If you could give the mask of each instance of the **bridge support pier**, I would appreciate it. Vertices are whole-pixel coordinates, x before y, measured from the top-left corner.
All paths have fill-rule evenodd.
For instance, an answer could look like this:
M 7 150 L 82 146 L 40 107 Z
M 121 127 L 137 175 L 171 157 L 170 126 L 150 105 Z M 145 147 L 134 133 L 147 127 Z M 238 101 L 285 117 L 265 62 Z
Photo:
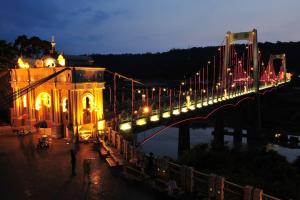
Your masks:
M 190 150 L 190 134 L 189 125 L 186 123 L 179 125 L 178 145 L 178 157 L 180 157 L 184 154 L 183 153 Z
M 249 128 L 247 132 L 248 140 L 257 140 L 261 138 L 261 114 L 260 103 L 261 105 L 260 95 L 258 94 L 255 95 L 255 100 L 249 103 L 248 106 L 248 118 Z
M 234 148 L 236 149 L 240 149 L 240 148 L 242 144 L 242 125 L 243 119 L 242 121 L 242 116 L 241 112 L 242 113 L 240 109 L 243 109 L 241 108 L 236 111 L 235 112 L 234 126 L 233 139 Z
M 218 112 L 217 112 L 215 116 L 215 120 L 214 135 L 213 146 L 218 149 L 224 147 L 224 115 L 223 111 L 222 110 Z
M 260 146 L 262 137 L 261 132 L 261 117 L 260 102 L 260 98 L 259 94 L 256 94 L 255 96 L 255 100 L 248 104 L 248 122 L 247 139 L 248 149 L 252 151 L 256 151 Z

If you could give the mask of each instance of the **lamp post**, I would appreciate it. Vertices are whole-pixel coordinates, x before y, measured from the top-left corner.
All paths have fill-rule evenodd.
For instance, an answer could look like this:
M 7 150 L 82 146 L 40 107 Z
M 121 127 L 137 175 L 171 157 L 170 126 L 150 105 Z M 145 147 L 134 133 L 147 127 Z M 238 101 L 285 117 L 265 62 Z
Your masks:
M 211 62 L 209 60 L 207 63 L 207 70 L 206 71 L 207 75 L 206 79 L 207 77 L 206 82 L 206 99 L 208 105 L 209 99 L 209 94 L 208 89 L 209 79 L 208 75 L 209 75 L 208 71 L 208 67 Z

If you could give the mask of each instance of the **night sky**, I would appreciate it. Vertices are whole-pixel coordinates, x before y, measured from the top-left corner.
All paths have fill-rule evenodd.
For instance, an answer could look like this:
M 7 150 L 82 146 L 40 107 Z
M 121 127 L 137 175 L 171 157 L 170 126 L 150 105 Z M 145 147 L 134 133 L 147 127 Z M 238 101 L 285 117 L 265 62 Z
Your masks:
M 12 41 L 19 35 L 38 36 L 49 41 L 54 33 L 58 50 L 62 50 L 68 54 L 99 53 L 128 53 L 161 52 L 174 48 L 184 48 L 215 45 L 220 45 L 227 31 L 237 32 L 250 30 L 258 28 L 258 38 L 260 42 L 268 41 L 272 42 L 281 41 L 300 41 L 300 0 L 294 0 L 167 0 L 2 0 L 0 8 L 0 39 Z

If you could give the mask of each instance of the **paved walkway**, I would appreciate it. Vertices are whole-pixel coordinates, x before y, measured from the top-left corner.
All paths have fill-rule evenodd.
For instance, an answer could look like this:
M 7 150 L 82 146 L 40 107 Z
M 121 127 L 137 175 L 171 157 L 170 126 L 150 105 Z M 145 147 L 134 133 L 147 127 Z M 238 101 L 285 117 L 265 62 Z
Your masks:
M 0 135 L 0 188 L 1 200 L 12 199 L 70 199 L 74 200 L 81 199 L 128 199 L 132 200 L 137 199 L 149 200 L 162 198 L 160 194 L 156 193 L 148 188 L 143 187 L 139 183 L 129 182 L 118 175 L 114 175 L 111 170 L 104 161 L 100 159 L 98 154 L 93 148 L 93 144 L 80 144 L 80 149 L 77 155 L 77 176 L 71 177 L 70 148 L 64 139 L 53 139 L 49 150 L 38 150 L 35 148 L 38 138 L 38 134 L 33 135 L 28 135 L 23 137 L 11 135 Z M 84 180 L 83 169 L 83 160 L 86 158 L 93 158 L 91 169 L 91 184 Z

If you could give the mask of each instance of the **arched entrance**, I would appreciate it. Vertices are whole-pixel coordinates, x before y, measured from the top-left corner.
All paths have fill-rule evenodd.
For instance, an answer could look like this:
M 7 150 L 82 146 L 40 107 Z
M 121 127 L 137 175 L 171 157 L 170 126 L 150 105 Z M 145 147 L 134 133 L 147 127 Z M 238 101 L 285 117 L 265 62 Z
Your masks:
M 93 122 L 93 118 L 94 104 L 95 106 L 94 100 L 94 96 L 92 94 L 88 93 L 87 93 L 83 95 L 82 100 L 83 116 L 83 124 L 93 123 L 91 122 Z
M 35 106 L 35 108 L 37 112 L 37 114 L 36 116 L 38 121 L 46 120 L 51 120 L 51 97 L 49 93 L 45 92 L 40 92 L 36 99 Z

